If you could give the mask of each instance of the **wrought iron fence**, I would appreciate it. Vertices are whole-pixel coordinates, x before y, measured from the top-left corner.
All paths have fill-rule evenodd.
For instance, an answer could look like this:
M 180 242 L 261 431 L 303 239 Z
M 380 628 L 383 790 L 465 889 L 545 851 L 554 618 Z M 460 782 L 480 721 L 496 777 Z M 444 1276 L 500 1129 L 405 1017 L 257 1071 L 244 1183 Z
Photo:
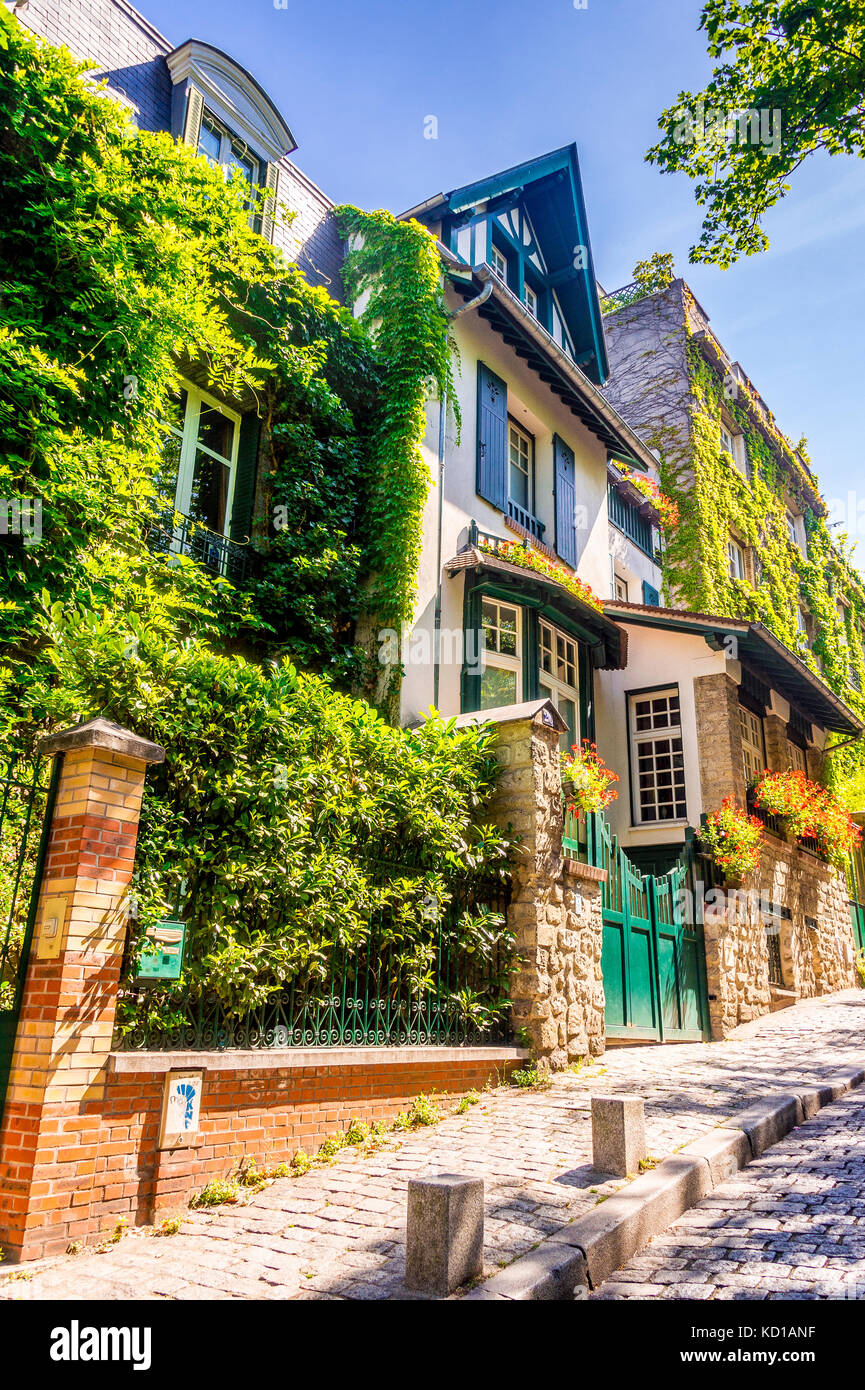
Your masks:
M 776 927 L 767 927 L 765 932 L 768 955 L 768 974 L 770 984 L 784 988 L 780 938 Z
M 34 886 L 41 872 L 56 776 L 51 779 L 49 763 L 37 759 L 0 754 L 0 1114 L 3 1106 L 14 1047 L 33 921 Z
M 329 965 L 326 976 L 299 977 L 272 993 L 265 1004 L 242 1014 L 225 1007 L 214 994 L 195 995 L 183 978 L 178 985 L 131 986 L 124 991 L 122 1015 L 129 1020 L 114 1036 L 117 1049 L 204 1050 L 312 1047 L 489 1044 L 509 1041 L 511 1033 L 508 987 L 513 964 L 508 943 L 498 942 L 487 952 L 466 948 L 458 927 L 464 913 L 488 909 L 503 926 L 510 894 L 509 882 L 464 880 L 448 884 L 449 902 L 428 907 L 435 919 L 419 970 L 417 953 L 406 969 L 406 939 L 393 929 L 393 908 L 386 908 L 371 916 L 364 941 L 352 948 L 325 943 Z M 406 877 L 420 871 L 414 866 L 375 861 L 379 874 Z

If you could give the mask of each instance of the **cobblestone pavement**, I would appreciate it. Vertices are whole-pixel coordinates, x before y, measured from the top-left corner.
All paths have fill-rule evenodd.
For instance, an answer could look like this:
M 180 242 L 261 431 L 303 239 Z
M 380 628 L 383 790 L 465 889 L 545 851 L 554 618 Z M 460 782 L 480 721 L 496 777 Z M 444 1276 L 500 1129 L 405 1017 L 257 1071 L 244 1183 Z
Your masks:
M 485 1094 L 478 1105 L 431 1128 L 400 1136 L 374 1154 L 345 1150 L 332 1164 L 298 1178 L 277 1180 L 245 1205 L 190 1213 L 179 1234 L 160 1240 L 133 1233 L 101 1254 L 86 1253 L 22 1266 L 11 1279 L 0 1271 L 0 1299 L 115 1299 L 130 1298 L 379 1299 L 408 1297 L 402 1281 L 404 1250 L 403 1227 L 408 1176 L 447 1171 L 484 1177 L 486 1188 L 485 1262 L 488 1276 L 624 1183 L 606 1178 L 591 1168 L 590 1094 L 613 1091 L 645 1097 L 649 1153 L 661 1158 L 760 1096 L 799 1081 L 817 1080 L 846 1063 L 865 1060 L 865 993 L 850 991 L 801 1004 L 743 1027 L 726 1043 L 612 1048 L 598 1064 L 558 1076 L 548 1090 L 528 1092 L 503 1087 Z
M 785 1300 L 865 1298 L 865 1092 L 860 1089 L 824 1109 L 690 1211 L 593 1294 L 592 1299 Z

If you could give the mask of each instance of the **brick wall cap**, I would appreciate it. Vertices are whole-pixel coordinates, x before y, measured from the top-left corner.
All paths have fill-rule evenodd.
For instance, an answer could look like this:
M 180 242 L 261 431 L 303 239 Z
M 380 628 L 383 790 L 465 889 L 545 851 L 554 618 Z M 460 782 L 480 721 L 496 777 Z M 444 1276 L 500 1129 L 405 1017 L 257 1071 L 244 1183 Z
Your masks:
M 531 1054 L 525 1048 L 501 1045 L 451 1047 L 418 1045 L 399 1047 L 338 1047 L 235 1049 L 204 1051 L 183 1050 L 173 1051 L 124 1051 L 111 1053 L 109 1066 L 112 1073 L 162 1073 L 179 1069 L 196 1068 L 215 1072 L 347 1068 L 358 1067 L 366 1071 L 375 1066 L 414 1065 L 435 1062 L 444 1064 L 485 1062 L 495 1064 L 528 1059 Z
M 608 874 L 606 869 L 566 857 L 563 862 L 565 874 L 571 877 L 602 883 L 607 882 Z
M 99 717 L 65 730 L 50 735 L 40 740 L 39 749 L 41 754 L 46 755 L 92 747 L 106 750 L 147 763 L 162 763 L 165 759 L 165 750 L 159 745 L 141 737 L 104 718 Z

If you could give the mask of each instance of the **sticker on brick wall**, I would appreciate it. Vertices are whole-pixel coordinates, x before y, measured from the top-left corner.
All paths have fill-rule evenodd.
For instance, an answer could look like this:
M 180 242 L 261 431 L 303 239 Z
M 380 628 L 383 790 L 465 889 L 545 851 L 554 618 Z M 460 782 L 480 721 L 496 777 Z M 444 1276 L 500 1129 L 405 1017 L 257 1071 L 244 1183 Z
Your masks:
M 196 1141 L 199 1131 L 200 1107 L 204 1073 L 200 1071 L 170 1072 L 166 1078 L 163 1102 L 162 1119 L 159 1148 L 172 1148 L 188 1146 Z

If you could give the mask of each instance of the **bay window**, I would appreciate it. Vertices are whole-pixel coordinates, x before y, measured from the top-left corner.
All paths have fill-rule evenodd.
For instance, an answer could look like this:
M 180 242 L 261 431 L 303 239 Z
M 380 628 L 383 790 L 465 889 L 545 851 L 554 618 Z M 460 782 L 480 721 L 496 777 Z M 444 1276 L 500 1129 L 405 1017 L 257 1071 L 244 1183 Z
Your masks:
M 480 684 L 480 709 L 487 709 L 517 703 L 522 699 L 521 653 L 521 608 L 484 597 L 481 607 L 481 619 L 483 639 L 483 651 Z
M 580 742 L 579 718 L 579 650 L 575 640 L 541 619 L 539 626 L 539 639 L 540 695 L 549 698 L 567 726 L 567 731 L 561 735 L 560 743 L 563 751 L 567 751 Z

